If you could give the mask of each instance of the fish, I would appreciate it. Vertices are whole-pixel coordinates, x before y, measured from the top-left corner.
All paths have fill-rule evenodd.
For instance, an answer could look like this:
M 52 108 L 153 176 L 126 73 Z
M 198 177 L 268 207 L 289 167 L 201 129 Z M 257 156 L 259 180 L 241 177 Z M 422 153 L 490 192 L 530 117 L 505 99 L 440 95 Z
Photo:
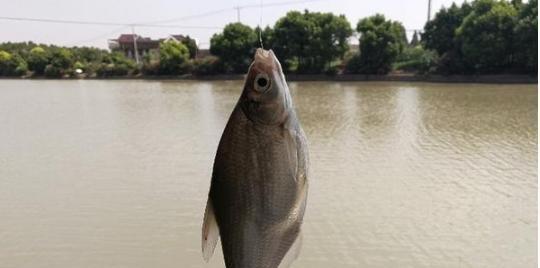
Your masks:
M 211 183 L 202 226 L 202 250 L 204 261 L 209 262 L 220 237 L 226 268 L 282 268 L 289 267 L 299 255 L 302 242 L 301 228 L 305 212 L 307 199 L 309 158 L 307 140 L 296 113 L 288 86 L 280 64 L 273 51 L 260 48 L 255 51 L 254 60 L 249 68 L 242 92 L 231 114 L 221 137 L 214 161 Z

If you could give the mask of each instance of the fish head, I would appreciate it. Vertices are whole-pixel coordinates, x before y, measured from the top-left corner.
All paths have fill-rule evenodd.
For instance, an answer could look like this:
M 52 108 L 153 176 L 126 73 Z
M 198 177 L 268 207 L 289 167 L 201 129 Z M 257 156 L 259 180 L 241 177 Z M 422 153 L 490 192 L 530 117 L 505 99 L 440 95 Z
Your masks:
M 289 90 L 282 69 L 281 65 L 272 50 L 265 50 L 260 48 L 255 52 L 254 60 L 249 69 L 240 101 L 240 104 L 244 112 L 249 119 L 254 122 L 269 125 L 281 124 L 287 119 L 292 110 L 292 104 Z

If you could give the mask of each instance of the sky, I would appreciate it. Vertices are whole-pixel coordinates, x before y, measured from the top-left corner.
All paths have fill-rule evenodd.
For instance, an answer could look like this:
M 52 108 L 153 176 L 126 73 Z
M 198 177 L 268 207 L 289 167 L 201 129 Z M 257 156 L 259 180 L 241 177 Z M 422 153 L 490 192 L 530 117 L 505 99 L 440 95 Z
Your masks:
M 410 0 L 406 1 L 392 0 L 240 0 L 229 1 L 211 0 L 184 1 L 162 0 L 33 0 L 0 0 L 0 17 L 12 17 L 103 22 L 110 22 L 122 24 L 143 23 L 154 24 L 158 21 L 174 20 L 175 21 L 159 23 L 175 26 L 164 28 L 136 26 L 134 31 L 141 36 L 156 38 L 166 37 L 171 34 L 180 34 L 189 35 L 197 40 L 202 48 L 208 48 L 210 38 L 228 23 L 237 21 L 237 12 L 233 7 L 250 5 L 255 7 L 240 9 L 240 21 L 253 27 L 260 24 L 273 26 L 275 22 L 289 11 L 307 9 L 311 11 L 330 12 L 337 14 L 344 14 L 354 28 L 359 19 L 381 12 L 388 18 L 402 22 L 407 30 L 422 29 L 426 21 L 428 0 Z M 0 19 L 0 42 L 35 41 L 33 42 L 71 46 L 91 46 L 107 48 L 107 40 L 115 38 L 121 33 L 131 33 L 130 26 L 106 25 L 77 25 L 5 20 Z M 462 3 L 462 0 L 432 0 L 432 16 L 443 6 L 450 6 L 452 2 Z M 210 15 L 187 18 L 186 17 L 204 13 L 214 13 Z M 274 5 L 287 2 L 288 4 Z M 259 8 L 262 2 L 263 8 Z

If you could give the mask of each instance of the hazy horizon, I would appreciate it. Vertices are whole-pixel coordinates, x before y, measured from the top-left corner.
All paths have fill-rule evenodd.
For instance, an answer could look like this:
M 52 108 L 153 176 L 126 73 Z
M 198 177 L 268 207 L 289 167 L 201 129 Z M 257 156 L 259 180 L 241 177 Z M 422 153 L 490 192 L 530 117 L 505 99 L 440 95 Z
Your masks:
M 103 0 L 79 2 L 64 0 L 41 1 L 35 0 L 22 0 L 16 1 L 4 2 L 0 17 L 28 18 L 106 22 L 125 24 L 134 23 L 146 23 L 153 24 L 157 21 L 185 18 L 177 21 L 159 23 L 179 26 L 168 28 L 142 27 L 135 28 L 137 34 L 147 37 L 158 38 L 174 34 L 189 35 L 198 40 L 202 48 L 207 48 L 212 34 L 222 31 L 218 28 L 238 20 L 235 6 L 251 6 L 240 10 L 240 22 L 255 27 L 262 21 L 263 26 L 273 26 L 277 20 L 291 10 L 305 10 L 344 14 L 354 28 L 359 19 L 379 12 L 388 18 L 402 22 L 407 30 L 422 29 L 426 21 L 428 0 L 416 0 L 405 3 L 393 0 L 369 1 L 340 0 L 332 1 L 327 0 L 311 1 L 263 1 L 262 20 L 260 7 L 261 2 L 252 0 L 231 1 L 203 0 L 188 4 L 164 0 L 149 1 L 141 0 L 130 1 L 122 0 L 112 2 Z M 1 31 L 0 42 L 15 42 L 30 41 L 67 46 L 91 46 L 107 48 L 107 39 L 116 38 L 120 33 L 131 33 L 131 28 L 127 26 L 101 25 L 81 25 L 5 20 L 0 19 L 0 27 Z M 449 7 L 453 2 L 460 3 L 464 1 L 440 0 L 432 0 L 432 16 L 443 6 Z M 204 13 L 213 13 L 213 15 L 194 17 Z M 215 27 L 217 28 L 183 28 L 184 27 Z M 290 4 L 277 5 L 275 4 L 289 2 Z M 409 37 L 413 32 L 408 32 Z

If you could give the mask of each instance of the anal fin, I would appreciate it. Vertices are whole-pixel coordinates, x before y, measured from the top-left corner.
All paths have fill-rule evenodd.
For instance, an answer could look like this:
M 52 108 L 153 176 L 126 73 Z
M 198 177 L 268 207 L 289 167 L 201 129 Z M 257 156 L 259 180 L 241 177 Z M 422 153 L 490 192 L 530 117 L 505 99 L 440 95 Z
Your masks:
M 296 260 L 299 255 L 302 246 L 302 242 L 303 238 L 302 237 L 302 233 L 299 233 L 296 239 L 292 245 L 291 246 L 289 250 L 285 255 L 280 264 L 277 268 L 286 268 L 290 267 L 292 263 Z
M 202 229 L 202 250 L 204 261 L 208 262 L 212 256 L 218 240 L 219 238 L 219 231 L 211 199 L 209 197 L 208 199 L 205 211 L 203 224 Z

